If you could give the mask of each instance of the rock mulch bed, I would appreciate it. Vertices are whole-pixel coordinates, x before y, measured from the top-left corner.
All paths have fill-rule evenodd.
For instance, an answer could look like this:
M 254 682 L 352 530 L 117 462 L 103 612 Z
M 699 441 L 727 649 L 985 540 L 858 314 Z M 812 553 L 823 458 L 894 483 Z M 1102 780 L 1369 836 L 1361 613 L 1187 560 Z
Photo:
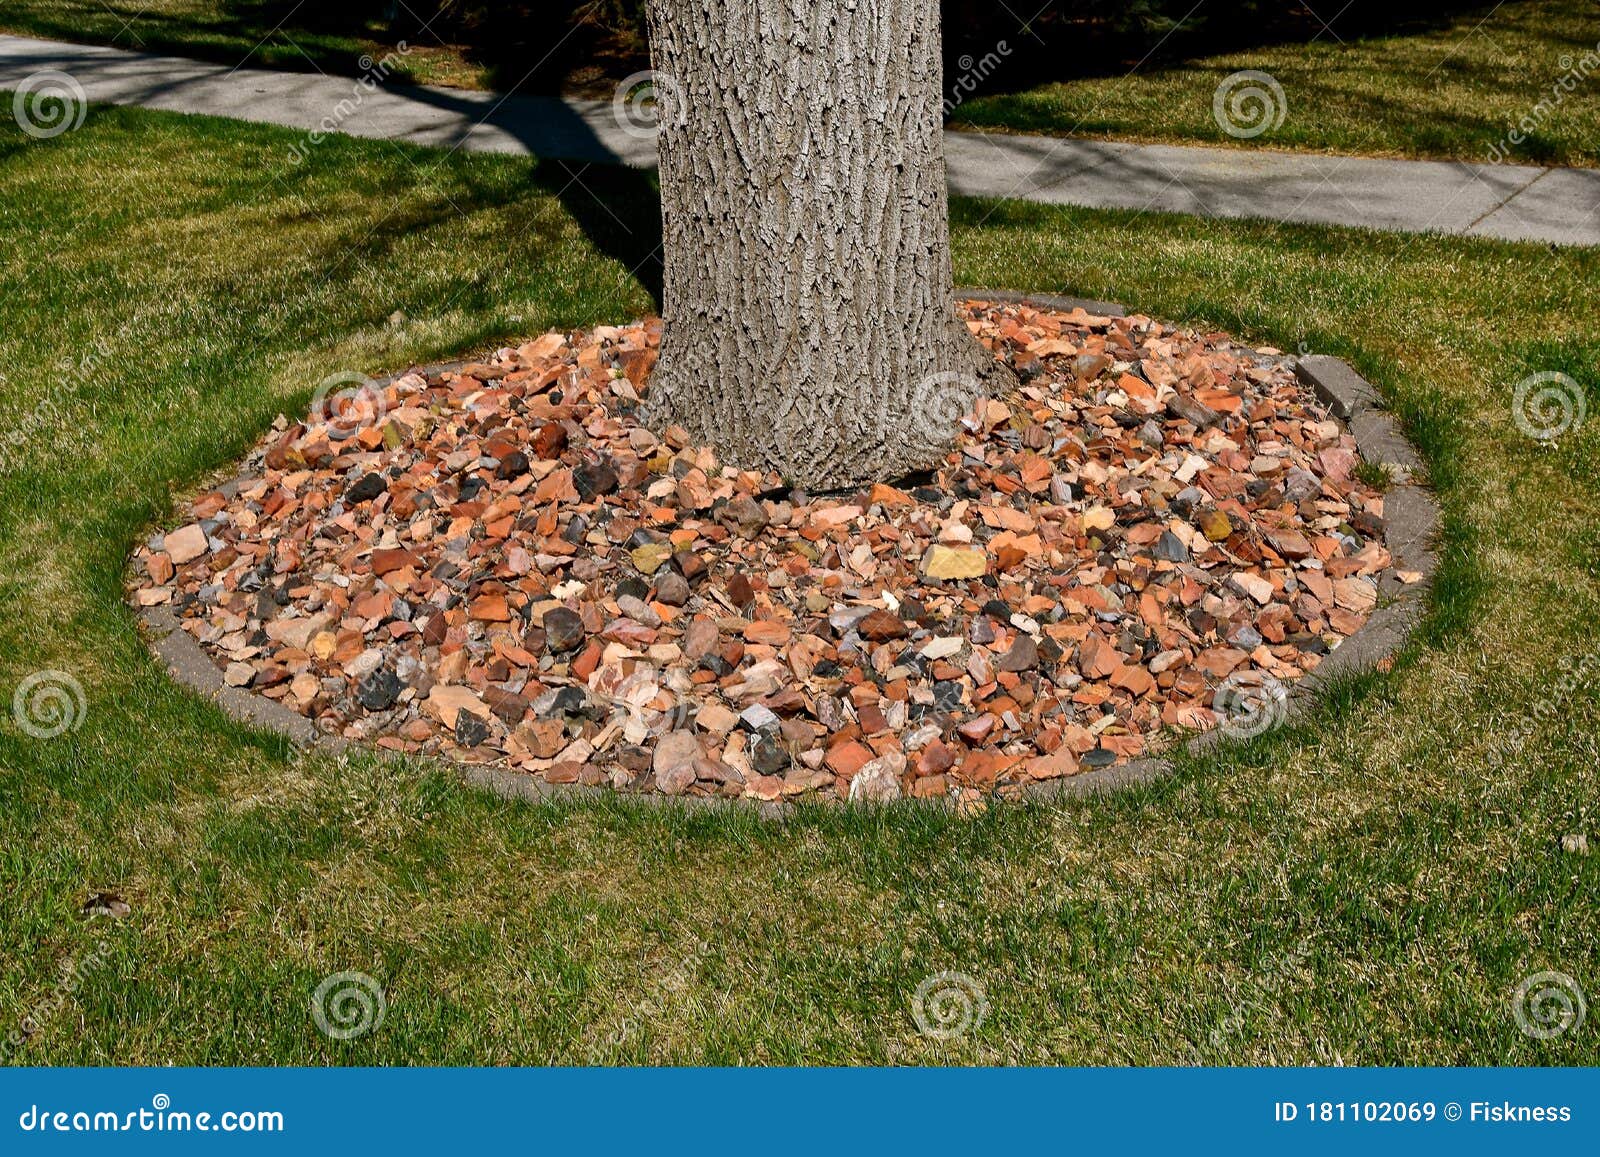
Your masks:
M 621 790 L 781 799 L 815 793 L 872 799 L 955 795 L 967 800 L 1136 758 L 1174 734 L 1219 724 L 1219 687 L 1296 679 L 1365 622 L 1387 567 L 1382 494 L 1356 480 L 1354 441 L 1276 355 L 1151 321 L 974 301 L 963 306 L 975 335 L 1018 370 L 1019 393 L 976 403 L 948 457 L 930 478 L 825 498 L 788 490 L 778 478 L 729 469 L 673 429 L 653 434 L 635 416 L 659 345 L 659 321 L 541 338 L 477 364 L 416 372 L 321 401 L 307 422 L 280 421 L 235 482 L 199 496 L 183 525 L 137 550 L 132 601 L 171 610 L 223 670 L 225 683 L 277 700 L 345 739 L 519 770 L 552 783 L 610 784 Z

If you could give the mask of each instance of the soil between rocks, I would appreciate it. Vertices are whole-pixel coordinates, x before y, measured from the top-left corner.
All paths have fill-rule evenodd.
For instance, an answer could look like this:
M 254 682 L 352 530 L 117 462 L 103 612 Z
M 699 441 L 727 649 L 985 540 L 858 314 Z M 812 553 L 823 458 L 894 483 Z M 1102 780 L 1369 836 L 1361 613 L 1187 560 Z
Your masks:
M 225 683 L 281 701 L 330 733 L 388 748 L 510 767 L 552 782 L 772 800 L 818 793 L 869 799 L 953 795 L 967 800 L 1136 758 L 1182 733 L 1261 720 L 1279 693 L 1365 622 L 1387 567 L 1382 494 L 1356 480 L 1354 439 L 1298 381 L 1279 355 L 1137 316 L 1115 318 L 1008 303 L 963 303 L 972 332 L 1018 371 L 1020 391 L 964 413 L 928 414 L 960 435 L 929 477 L 820 498 L 724 465 L 673 428 L 654 434 L 636 420 L 660 339 L 659 321 L 544 337 L 461 368 L 413 371 L 381 384 L 329 379 L 304 422 L 279 421 L 231 484 L 198 496 L 185 523 L 139 548 L 129 597 L 138 606 L 168 606 L 223 671 Z

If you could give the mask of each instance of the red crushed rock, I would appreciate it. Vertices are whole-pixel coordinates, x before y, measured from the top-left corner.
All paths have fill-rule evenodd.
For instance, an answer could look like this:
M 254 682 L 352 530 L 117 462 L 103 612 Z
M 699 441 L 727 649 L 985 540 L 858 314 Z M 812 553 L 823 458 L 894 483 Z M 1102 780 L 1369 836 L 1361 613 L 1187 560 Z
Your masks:
M 551 781 L 770 800 L 812 793 L 865 797 L 1013 794 L 1025 784 L 1141 756 L 1167 734 L 1217 725 L 1216 690 L 1226 679 L 1296 679 L 1365 621 L 1390 558 L 1382 543 L 1383 497 L 1353 479 L 1354 441 L 1274 355 L 1154 321 L 968 302 L 969 327 L 1019 372 L 1019 392 L 975 404 L 952 451 L 930 478 L 825 498 L 786 490 L 778 478 L 727 468 L 676 428 L 653 434 L 635 418 L 660 341 L 659 321 L 546 336 L 454 371 L 409 373 L 294 424 L 280 419 L 235 483 L 199 496 L 181 527 L 137 550 L 132 598 L 140 606 L 168 605 L 225 672 L 226 681 L 285 703 L 332 733 L 398 750 L 504 765 Z

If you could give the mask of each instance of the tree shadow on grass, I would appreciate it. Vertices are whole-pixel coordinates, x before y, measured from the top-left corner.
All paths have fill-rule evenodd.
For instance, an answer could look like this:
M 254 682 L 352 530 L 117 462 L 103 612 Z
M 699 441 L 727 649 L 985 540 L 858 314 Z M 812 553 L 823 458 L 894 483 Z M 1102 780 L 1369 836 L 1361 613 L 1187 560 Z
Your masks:
M 627 157 L 617 154 L 595 131 L 585 116 L 594 114 L 591 107 L 580 108 L 550 97 L 486 102 L 479 96 L 439 89 L 402 86 L 390 91 L 410 101 L 459 115 L 465 123 L 456 144 L 476 134 L 491 132 L 500 136 L 501 151 L 510 151 L 508 137 L 539 160 L 533 179 L 538 189 L 556 198 L 598 251 L 617 262 L 648 291 L 658 312 L 662 302 L 662 225 L 659 193 L 653 173 L 640 163 L 654 156 L 653 142 Z

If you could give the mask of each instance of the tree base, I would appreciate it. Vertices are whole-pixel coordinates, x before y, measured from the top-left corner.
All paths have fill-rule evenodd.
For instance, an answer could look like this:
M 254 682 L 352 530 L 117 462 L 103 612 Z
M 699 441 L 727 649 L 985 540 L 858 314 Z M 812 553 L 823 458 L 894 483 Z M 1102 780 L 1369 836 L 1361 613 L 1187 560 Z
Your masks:
M 939 366 L 915 382 L 879 383 L 860 400 L 832 403 L 782 388 L 760 389 L 723 377 L 718 382 L 707 381 L 705 354 L 686 343 L 676 343 L 670 327 L 664 336 L 661 356 L 653 375 L 645 419 L 657 432 L 673 425 L 686 431 L 693 442 L 713 447 L 721 460 L 742 469 L 776 473 L 789 485 L 820 495 L 931 471 L 952 446 L 978 398 L 1003 396 L 1018 384 L 1013 370 L 972 337 L 963 323 L 950 326 L 943 356 L 930 361 Z
M 994 374 L 956 318 L 949 243 L 938 0 L 859 0 L 846 4 L 649 0 L 663 223 L 663 310 L 667 330 L 650 414 L 657 422 L 676 423 L 741 466 L 772 471 L 812 491 L 829 491 L 925 468 L 949 447 L 962 414 Z

